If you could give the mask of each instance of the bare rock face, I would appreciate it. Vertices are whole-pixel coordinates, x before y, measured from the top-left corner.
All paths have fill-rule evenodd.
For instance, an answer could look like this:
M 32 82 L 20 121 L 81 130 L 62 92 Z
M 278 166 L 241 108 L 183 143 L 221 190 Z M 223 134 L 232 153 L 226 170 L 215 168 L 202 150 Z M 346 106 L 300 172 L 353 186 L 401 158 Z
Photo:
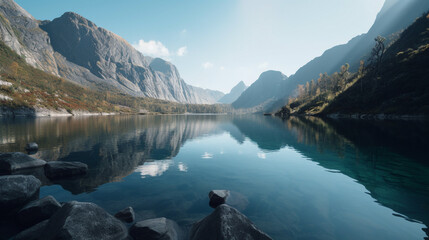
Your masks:
M 237 210 L 225 204 L 224 204 L 217 207 L 211 215 L 194 224 L 191 230 L 190 237 L 191 240 L 198 240 L 202 239 L 209 240 L 240 240 L 244 239 L 249 240 L 270 240 L 271 238 L 260 230 L 244 215 Z
M 125 222 L 130 223 L 134 221 L 135 219 L 135 213 L 132 207 L 128 207 L 124 209 L 115 214 L 115 217 L 120 220 Z
M 54 161 L 52 162 L 48 162 L 45 166 L 45 174 L 48 178 L 53 179 L 65 178 L 79 175 L 83 175 L 87 173 L 89 167 L 85 164 L 80 162 L 70 162 Z
M 61 205 L 51 196 L 47 196 L 41 199 L 33 201 L 24 206 L 18 213 L 18 219 L 21 224 L 28 227 L 36 224 L 42 221 L 50 218 L 55 212 L 61 208 Z
M 133 225 L 130 229 L 130 235 L 136 240 L 178 240 L 182 239 L 182 235 L 181 230 L 175 222 L 171 220 L 164 218 L 157 218 L 138 222 Z
M 128 235 L 126 227 L 118 220 L 109 214 L 104 210 L 95 204 L 91 203 L 79 202 L 72 201 L 67 203 L 50 218 L 44 229 L 42 234 L 39 239 L 44 239 L 48 240 L 53 239 L 60 239 L 65 240 L 70 239 L 82 239 L 97 240 L 101 239 L 106 240 L 117 240 L 126 239 Z
M 39 148 L 37 143 L 33 142 L 29 143 L 28 142 L 25 148 L 25 150 L 29 153 L 35 153 L 37 152 Z
M 11 153 L 0 153 L 0 174 L 10 174 L 17 171 L 34 168 L 42 167 L 47 163 L 43 160 L 37 159 L 20 152 L 13 152 Z
M 105 29 L 98 27 L 94 23 L 75 13 L 68 12 L 60 17 L 51 21 L 46 21 L 42 23 L 41 28 L 49 34 L 54 49 L 65 57 L 69 61 L 88 70 L 98 78 L 108 80 L 122 90 L 132 95 L 149 97 L 185 103 L 213 103 L 219 99 L 207 98 L 207 94 L 195 91 L 192 87 L 186 84 L 173 64 L 158 58 L 153 59 L 148 57 L 145 57 L 121 37 Z
M 142 96 L 184 103 L 214 103 L 224 95 L 220 91 L 202 90 L 186 84 L 179 74 L 174 65 L 161 59 L 154 59 L 144 56 L 122 38 L 108 30 L 98 27 L 94 23 L 75 13 L 68 12 L 52 21 L 38 21 L 12 0 L 1 0 L 0 5 L 0 40 L 20 55 L 25 57 L 27 63 L 46 72 L 65 78 L 82 85 L 94 88 L 104 89 L 117 89 L 125 93 L 135 96 Z
M 45 220 L 19 233 L 11 239 L 16 240 L 39 240 L 43 232 L 49 221 L 50 220 Z
M 209 202 L 210 207 L 215 208 L 225 203 L 229 195 L 229 191 L 227 190 L 213 190 L 209 192 L 209 197 L 210 201 Z
M 0 214 L 6 214 L 15 210 L 21 207 L 27 203 L 38 198 L 39 196 L 39 191 L 41 183 L 38 179 L 33 176 L 15 175 L 9 176 L 0 176 Z
M 33 18 L 30 14 L 12 0 L 2 0 L 0 3 L 0 40 L 4 41 L 13 50 L 20 55 L 25 57 L 27 63 L 44 71 L 58 75 L 57 65 L 54 59 L 54 52 L 49 43 L 49 39 L 48 34 L 39 28 L 37 20 Z

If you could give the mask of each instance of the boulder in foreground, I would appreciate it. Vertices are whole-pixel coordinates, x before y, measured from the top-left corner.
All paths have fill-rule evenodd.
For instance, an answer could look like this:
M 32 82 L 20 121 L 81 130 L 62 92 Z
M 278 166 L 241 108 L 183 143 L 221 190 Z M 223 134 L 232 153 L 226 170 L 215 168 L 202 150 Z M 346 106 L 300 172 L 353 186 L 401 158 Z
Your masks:
M 202 239 L 207 240 L 240 240 L 244 239 L 249 240 L 270 240 L 271 238 L 266 234 L 260 230 L 244 215 L 237 210 L 225 204 L 224 204 L 217 207 L 209 216 L 194 224 L 191 230 L 190 237 L 191 240 L 198 240 Z
M 25 150 L 30 153 L 36 153 L 38 151 L 38 147 L 39 148 L 37 143 L 33 142 L 29 143 L 27 143 L 26 146 Z
M 209 192 L 209 199 L 210 199 L 209 203 L 210 207 L 215 208 L 220 205 L 225 203 L 229 195 L 229 191 L 227 190 L 213 190 Z
M 21 225 L 29 227 L 36 224 L 42 221 L 50 218 L 55 212 L 61 208 L 60 203 L 56 201 L 56 199 L 51 196 L 47 196 L 43 198 L 29 203 L 22 208 L 18 213 L 18 219 Z
M 0 215 L 11 212 L 38 198 L 39 196 L 39 191 L 41 184 L 40 180 L 31 175 L 27 176 L 21 175 L 13 175 L 9 176 L 0 176 Z
M 19 233 L 16 236 L 11 239 L 15 240 L 39 240 L 41 235 L 46 227 L 49 220 L 45 220 L 41 222 Z
M 48 178 L 53 179 L 65 178 L 79 175 L 83 175 L 87 173 L 89 167 L 85 164 L 80 162 L 70 162 L 54 161 L 52 162 L 48 162 L 45 166 L 45 174 Z
M 122 223 L 122 222 L 113 217 L 100 207 L 92 203 L 78 202 L 75 201 L 67 203 L 50 218 L 39 239 L 49 240 L 54 239 L 69 240 L 80 239 L 97 240 L 101 239 L 106 240 L 120 240 L 128 238 L 128 233 L 126 228 Z
M 128 207 L 120 211 L 114 215 L 116 218 L 125 222 L 130 223 L 134 221 L 135 219 L 135 215 L 134 211 L 132 207 Z
M 157 218 L 138 222 L 133 225 L 130 229 L 130 235 L 136 240 L 177 240 L 182 239 L 182 232 L 178 225 L 174 221 L 164 218 Z
M 43 160 L 37 159 L 20 152 L 13 152 L 11 153 L 0 153 L 0 174 L 10 174 L 16 171 L 33 168 L 42 167 L 47 163 Z

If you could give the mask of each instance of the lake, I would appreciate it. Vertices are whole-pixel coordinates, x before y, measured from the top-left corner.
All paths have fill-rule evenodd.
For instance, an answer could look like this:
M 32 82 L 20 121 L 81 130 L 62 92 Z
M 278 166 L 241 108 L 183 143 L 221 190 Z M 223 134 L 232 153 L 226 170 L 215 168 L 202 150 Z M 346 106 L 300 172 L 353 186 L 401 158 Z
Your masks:
M 278 118 L 253 115 L 241 116 L 219 115 L 167 115 L 163 116 L 113 116 L 70 118 L 6 119 L 0 120 L 0 152 L 23 151 L 27 142 L 36 141 L 41 150 L 34 156 L 49 161 L 79 161 L 88 164 L 90 171 L 85 177 L 53 182 L 44 179 L 40 196 L 52 195 L 59 201 L 84 201 L 96 203 L 112 214 L 128 206 L 134 207 L 137 220 L 159 217 L 166 217 L 174 220 L 182 226 L 187 226 L 213 212 L 208 203 L 208 192 L 213 189 L 229 189 L 234 197 L 231 204 L 251 219 L 259 228 L 275 239 L 423 239 L 429 235 L 429 160 L 427 152 L 429 145 L 429 130 L 427 122 L 416 121 L 325 120 L 317 118 L 292 118 L 284 120 Z

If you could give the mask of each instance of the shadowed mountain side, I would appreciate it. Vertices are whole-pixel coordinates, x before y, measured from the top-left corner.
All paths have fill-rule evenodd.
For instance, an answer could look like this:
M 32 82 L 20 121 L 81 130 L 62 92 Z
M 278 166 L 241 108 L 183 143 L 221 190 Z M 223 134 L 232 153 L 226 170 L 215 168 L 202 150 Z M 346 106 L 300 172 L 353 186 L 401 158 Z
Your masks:
M 379 68 L 371 69 L 351 87 L 339 95 L 324 109 L 323 114 L 340 113 L 346 114 L 365 113 L 375 114 L 380 113 L 401 115 L 429 115 L 429 83 L 428 79 L 429 75 L 429 19 L 426 14 L 417 20 L 403 32 L 397 41 L 387 49 Z
M 243 92 L 237 100 L 232 103 L 232 107 L 239 109 L 247 109 L 257 107 L 262 107 L 266 106 L 279 99 L 283 95 L 281 87 L 288 79 L 285 75 L 278 71 L 274 71 L 270 70 L 262 73 L 256 81 Z
M 237 100 L 240 96 L 247 88 L 247 87 L 242 80 L 237 85 L 233 87 L 229 93 L 225 95 L 220 99 L 217 101 L 220 103 L 230 104 Z
M 318 79 L 320 73 L 326 73 L 330 75 L 346 63 L 350 63 L 350 70 L 355 73 L 358 69 L 360 60 L 367 60 L 374 45 L 374 39 L 379 35 L 387 37 L 389 42 L 396 38 L 398 33 L 406 28 L 425 12 L 429 10 L 429 1 L 413 0 L 406 1 L 398 0 L 386 0 L 373 25 L 368 33 L 360 35 L 350 40 L 347 44 L 339 45 L 325 51 L 321 56 L 317 57 L 303 66 L 282 85 L 283 98 L 265 108 L 267 112 L 276 111 L 287 103 L 287 99 L 294 94 L 298 84 L 303 84 L 309 81 Z

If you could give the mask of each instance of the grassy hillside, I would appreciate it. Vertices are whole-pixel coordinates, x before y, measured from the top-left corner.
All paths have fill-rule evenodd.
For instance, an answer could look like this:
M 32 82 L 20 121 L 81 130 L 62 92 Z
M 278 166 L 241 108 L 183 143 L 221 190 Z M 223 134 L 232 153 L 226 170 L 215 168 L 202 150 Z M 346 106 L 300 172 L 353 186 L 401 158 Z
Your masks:
M 34 68 L 27 64 L 23 58 L 18 55 L 2 42 L 0 40 L 0 78 L 2 81 L 0 85 L 0 106 L 15 108 L 25 107 L 32 108 L 42 108 L 59 111 L 64 110 L 69 112 L 78 111 L 101 112 L 115 112 L 132 113 L 137 112 L 143 109 L 149 112 L 168 113 L 183 113 L 187 112 L 200 113 L 216 113 L 229 111 L 229 107 L 224 105 L 209 105 L 179 104 L 166 101 L 147 98 L 140 98 L 129 96 L 111 89 L 105 89 L 101 91 L 92 90 Z
M 402 33 L 400 38 L 390 47 L 386 51 L 384 60 L 381 65 L 378 73 L 373 70 L 366 73 L 356 84 L 340 95 L 322 112 L 325 114 L 341 112 L 346 114 L 357 113 L 372 113 L 425 115 L 429 115 L 429 15 L 425 15 L 419 19 Z
M 377 114 L 381 113 L 402 115 L 406 114 L 415 115 L 429 115 L 429 15 L 425 14 L 404 31 L 401 35 L 384 53 L 379 64 L 373 62 L 365 67 L 361 66 L 358 73 L 348 74 L 344 78 L 343 70 L 330 76 L 324 74 L 315 82 L 310 82 L 297 88 L 298 96 L 289 100 L 289 104 L 282 109 L 278 114 L 305 114 L 310 115 L 339 113 L 346 114 Z

